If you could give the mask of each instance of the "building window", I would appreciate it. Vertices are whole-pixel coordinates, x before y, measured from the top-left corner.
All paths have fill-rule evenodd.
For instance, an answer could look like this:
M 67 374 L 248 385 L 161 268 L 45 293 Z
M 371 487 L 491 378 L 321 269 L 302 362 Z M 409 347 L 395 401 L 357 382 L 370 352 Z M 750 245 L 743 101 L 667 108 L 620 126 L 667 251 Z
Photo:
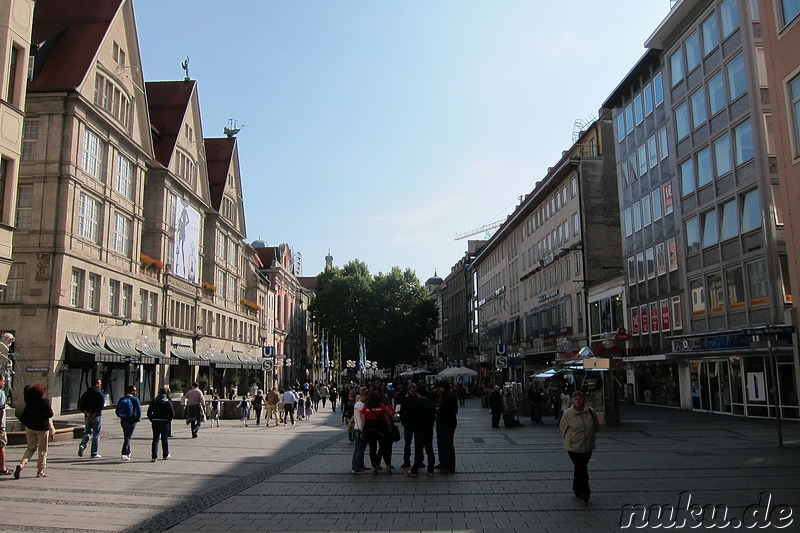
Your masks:
M 33 185 L 19 185 L 17 192 L 16 219 L 16 230 L 27 230 L 31 229 L 32 213 L 32 207 Z
M 149 310 L 149 322 L 153 323 L 157 323 L 158 319 L 158 293 L 150 293 Z M 210 326 L 207 331 L 211 331 Z
M 2 301 L 5 303 L 17 303 L 22 302 L 23 291 L 25 275 L 25 263 L 15 263 L 11 265 L 9 272 L 6 286 L 2 292 Z
M 682 329 L 682 318 L 683 314 L 682 311 L 681 296 L 675 296 L 671 298 L 673 330 L 677 330 Z
M 149 308 L 149 291 L 144 289 L 140 289 L 139 302 L 139 320 L 143 322 L 147 320 L 147 315 Z
M 721 240 L 724 241 L 735 237 L 739 235 L 739 227 L 737 205 L 736 200 L 732 200 L 722 205 L 722 222 L 720 230 Z
M 624 112 L 620 112 L 617 118 L 617 129 L 618 143 L 624 140 L 626 135 L 625 122 L 625 117 Z
M 687 72 L 691 72 L 700 64 L 702 57 L 699 33 L 696 31 L 689 36 L 685 42 L 686 60 Z
M 701 279 L 690 281 L 690 290 L 692 306 L 692 317 L 700 317 L 706 314 L 705 297 L 705 292 L 702 278 Z
M 709 310 L 711 314 L 718 314 L 724 312 L 725 307 L 724 298 L 724 291 L 723 287 L 722 276 L 720 272 L 716 272 L 706 277 L 706 282 L 708 289 Z
M 725 92 L 723 74 L 720 72 L 708 81 L 708 90 L 710 109 L 710 115 L 713 116 L 724 108 L 727 103 Z
M 640 202 L 636 201 L 633 205 L 632 208 L 634 228 L 635 232 L 642 230 L 642 222 Z
M 800 13 L 800 0 L 781 0 L 781 10 L 783 26 L 789 25 Z
M 637 276 L 638 282 L 643 282 L 646 278 L 646 273 L 645 256 L 644 252 L 639 252 L 636 257 L 637 265 Z
M 677 141 L 680 141 L 688 136 L 691 132 L 689 111 L 688 107 L 688 103 L 685 102 L 675 109 L 675 122 Z
M 117 154 L 116 169 L 114 180 L 114 187 L 116 191 L 127 198 L 132 199 L 134 168 L 132 162 L 121 154 Z
M 657 243 L 655 248 L 656 252 L 656 260 L 657 274 L 660 275 L 666 274 L 667 270 L 667 263 L 665 242 L 660 242 L 662 243 Z
M 24 122 L 22 138 L 21 155 L 21 159 L 24 161 L 33 161 L 36 157 L 36 151 L 38 142 L 39 122 L 39 118 L 26 118 Z
M 643 144 L 638 147 L 638 163 L 639 167 L 638 170 L 638 174 L 640 177 L 645 175 L 648 170 L 648 160 L 647 155 L 646 146 L 647 145 Z
M 109 280 L 108 305 L 108 313 L 114 316 L 119 316 L 120 312 L 120 282 L 115 280 Z
M 632 103 L 630 103 L 625 107 L 625 112 L 626 132 L 629 133 L 633 132 L 635 124 L 634 121 L 634 117 Z
M 680 164 L 681 188 L 681 196 L 684 197 L 694 192 L 696 187 L 695 184 L 696 183 L 694 169 L 694 162 L 691 158 Z
M 690 96 L 692 120 L 692 126 L 695 130 L 705 122 L 707 117 L 707 111 L 705 95 L 705 89 L 703 87 Z
M 96 74 L 93 100 L 94 98 L 94 104 L 104 109 L 117 119 L 123 126 L 127 127 L 129 122 L 130 110 L 130 99 L 123 91 L 107 78 L 99 74 Z
M 795 157 L 800 153 L 800 74 L 789 83 L 789 87 L 791 104 L 791 111 L 794 129 L 794 137 Z
M 728 80 L 728 87 L 731 101 L 733 101 L 747 91 L 747 84 L 743 54 L 741 54 L 728 64 L 726 68 Z
M 722 137 L 713 142 L 715 166 L 716 166 L 716 177 L 719 177 L 733 170 L 733 162 L 731 148 L 730 137 L 728 133 Z
M 83 307 L 84 289 L 85 271 L 73 267 L 71 275 L 70 292 L 70 306 L 78 308 Z
M 22 90 L 18 74 L 19 68 L 19 64 L 22 54 L 22 49 L 12 42 L 9 60 L 6 94 L 6 101 L 10 104 L 16 107 L 21 107 Z
M 684 69 L 683 50 L 680 48 L 669 57 L 671 80 L 671 86 L 674 87 L 684 78 Z
M 696 215 L 685 222 L 685 230 L 687 249 L 687 253 L 692 253 L 699 252 L 701 248 L 699 219 Z
M 702 24 L 703 48 L 704 55 L 707 55 L 715 49 L 719 44 L 719 33 L 716 13 L 714 13 L 707 19 Z
M 725 270 L 726 293 L 729 309 L 733 311 L 744 309 L 745 305 L 745 296 L 744 279 L 741 267 L 736 267 Z
M 571 196 L 574 198 L 577 194 L 578 190 L 578 186 L 577 177 L 572 176 L 571 181 Z
M 660 71 L 653 79 L 653 87 L 656 107 L 663 103 L 664 99 L 663 90 L 663 86 L 662 75 Z
M 769 295 L 769 286 L 767 276 L 765 260 L 759 260 L 746 264 L 749 290 L 750 294 L 750 305 L 755 306 L 768 304 L 770 300 Z
M 725 0 L 720 6 L 720 14 L 723 38 L 729 37 L 728 36 L 739 27 L 739 18 L 737 4 L 737 0 Z
M 747 162 L 754 158 L 754 150 L 751 124 L 749 120 L 748 120 L 743 123 L 734 129 L 735 147 L 735 162 L 737 166 Z
M 651 247 L 646 249 L 645 254 L 646 265 L 647 271 L 647 275 L 648 279 L 653 279 L 656 275 L 656 266 L 655 261 L 654 248 Z
M 715 209 L 702 214 L 703 224 L 702 247 L 705 248 L 718 244 L 719 231 L 717 213 Z
M 658 162 L 658 153 L 656 136 L 654 135 L 648 139 L 647 144 L 648 161 L 648 165 L 650 169 L 654 168 Z
M 645 114 L 647 117 L 651 114 L 654 108 L 653 101 L 653 91 L 652 86 L 649 82 L 643 89 L 643 93 Z
M 82 161 L 82 169 L 90 175 L 99 179 L 102 177 L 102 162 L 104 146 L 98 135 L 91 131 L 85 128 L 83 138 Z
M 89 274 L 87 290 L 87 308 L 95 312 L 99 311 L 100 302 L 100 298 L 101 276 L 96 274 Z
M 711 157 L 711 151 L 709 147 L 707 147 L 697 153 L 696 157 L 697 175 L 697 185 L 699 189 L 712 182 L 713 176 Z
M 635 121 L 636 125 L 641 124 L 644 119 L 644 113 L 642 96 L 641 94 L 637 94 L 634 99 L 634 109 Z
M 659 159 L 663 160 L 668 157 L 669 153 L 668 140 L 668 133 L 666 127 L 662 127 L 658 132 L 658 141 Z
M 652 221 L 652 217 L 650 200 L 650 196 L 647 194 L 645 194 L 641 201 L 642 211 L 643 227 L 650 225 Z
M 130 256 L 130 250 L 131 220 L 119 213 L 114 213 L 114 226 L 112 242 L 112 249 L 116 252 L 127 257 Z
M 85 194 L 81 193 L 78 217 L 78 235 L 83 238 L 96 244 L 98 237 L 99 215 L 99 209 L 98 202 L 93 198 Z
M 652 208 L 652 216 L 654 222 L 661 219 L 663 215 L 661 194 L 661 190 L 662 189 L 658 188 L 651 192 Z
M 761 227 L 761 218 L 762 216 L 759 199 L 759 191 L 756 189 L 745 194 L 742 199 L 741 230 L 743 234 Z
M 132 285 L 127 284 L 123 284 L 122 293 L 121 304 L 121 308 L 122 316 L 126 318 L 131 318 L 132 314 L 132 309 L 133 289 Z

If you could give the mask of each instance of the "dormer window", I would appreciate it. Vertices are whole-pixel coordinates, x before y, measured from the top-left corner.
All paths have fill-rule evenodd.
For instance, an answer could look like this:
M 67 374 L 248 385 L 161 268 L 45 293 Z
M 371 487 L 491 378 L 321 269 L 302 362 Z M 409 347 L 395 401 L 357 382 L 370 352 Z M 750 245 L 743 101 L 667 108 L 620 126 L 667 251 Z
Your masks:
M 177 152 L 176 173 L 180 176 L 193 187 L 194 187 L 196 180 L 196 166 L 194 161 L 187 155 L 182 152 Z

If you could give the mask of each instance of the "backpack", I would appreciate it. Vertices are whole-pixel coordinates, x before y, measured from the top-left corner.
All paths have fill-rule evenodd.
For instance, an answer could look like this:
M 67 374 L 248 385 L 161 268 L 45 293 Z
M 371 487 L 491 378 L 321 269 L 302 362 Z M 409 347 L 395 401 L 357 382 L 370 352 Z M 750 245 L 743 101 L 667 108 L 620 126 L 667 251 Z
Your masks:
M 116 409 L 116 414 L 120 419 L 124 419 L 133 418 L 134 414 L 133 409 L 133 405 L 131 399 L 127 396 L 126 396 L 117 402 Z

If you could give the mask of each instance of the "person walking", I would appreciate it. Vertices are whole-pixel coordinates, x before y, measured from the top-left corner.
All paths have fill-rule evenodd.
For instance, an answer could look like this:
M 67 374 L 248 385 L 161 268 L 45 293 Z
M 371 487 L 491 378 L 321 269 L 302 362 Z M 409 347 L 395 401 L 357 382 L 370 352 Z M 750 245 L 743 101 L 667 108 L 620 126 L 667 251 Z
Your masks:
M 190 390 L 184 396 L 186 403 L 186 423 L 191 426 L 191 430 L 192 438 L 197 438 L 202 422 L 205 417 L 205 398 L 197 382 L 193 382 Z
M 572 397 L 573 405 L 563 412 L 559 426 L 560 432 L 564 441 L 564 446 L 574 466 L 574 472 L 572 489 L 576 496 L 588 503 L 591 492 L 589 484 L 588 465 L 595 447 L 596 434 L 599 429 L 599 423 L 595 410 L 585 404 L 585 396 L 583 392 L 577 390 Z
M 325 407 L 328 399 L 330 395 L 330 389 L 326 384 L 322 384 L 318 389 L 320 399 L 323 408 Z M 318 411 L 318 405 L 317 408 Z
M 433 436 L 436 419 L 436 406 L 427 396 L 427 390 L 423 384 L 418 387 L 409 388 L 408 395 L 412 395 L 416 398 L 411 404 L 406 416 L 412 420 L 414 447 L 415 451 L 414 462 L 410 470 L 403 472 L 408 477 L 418 477 L 419 470 L 424 466 L 425 454 L 428 460 L 426 475 L 430 476 L 434 475 L 435 456 L 433 449 Z M 406 411 L 405 401 L 401 413 Z
M 6 467 L 6 447 L 7 443 L 5 411 L 7 406 L 7 399 L 5 389 L 6 378 L 4 374 L 0 372 L 0 475 L 11 475 L 13 472 Z
M 246 395 L 243 395 L 241 400 L 238 405 L 238 407 L 240 410 L 242 424 L 244 427 L 248 427 L 248 422 L 250 411 L 250 403 L 248 400 Z
M 221 406 L 221 402 L 218 395 L 214 395 L 210 403 L 210 412 L 209 417 L 210 427 L 214 427 L 214 422 L 216 422 L 216 426 L 219 427 L 220 411 Z
M 500 386 L 496 385 L 488 397 L 488 405 L 490 409 L 491 417 L 491 428 L 500 428 L 499 423 L 503 408 L 503 402 Z
M 438 382 L 436 386 L 439 397 L 436 424 L 436 429 L 438 452 L 441 470 L 442 474 L 452 474 L 456 472 L 456 458 L 454 444 L 454 435 L 456 430 L 457 424 L 458 403 L 456 397 L 451 390 L 450 382 L 444 379 Z
M 50 402 L 46 395 L 46 387 L 40 383 L 25 387 L 23 394 L 25 403 L 25 408 L 18 419 L 25 427 L 27 446 L 22 459 L 15 469 L 13 478 L 20 479 L 21 472 L 33 455 L 38 449 L 37 470 L 36 477 L 49 477 L 45 472 L 48 447 L 48 442 L 56 435 L 52 422 L 53 413 Z
M 136 426 L 141 418 L 141 405 L 136 395 L 137 390 L 134 385 L 128 386 L 126 395 L 117 402 L 115 412 L 120 421 L 123 434 L 123 441 L 121 453 L 121 460 L 126 461 L 130 461 L 131 449 L 130 443 Z
M 531 420 L 534 425 L 542 425 L 542 414 L 544 399 L 541 389 L 537 389 L 532 383 L 529 390 L 529 397 L 531 404 Z
M 268 391 L 266 401 L 267 411 L 266 409 L 265 423 L 268 428 L 270 423 L 274 416 L 276 422 L 276 426 L 278 425 L 279 419 L 277 407 L 280 400 L 277 392 L 274 386 Z
M 295 405 L 298 401 L 298 397 L 296 393 L 291 389 L 287 389 L 283 395 L 284 410 L 283 423 L 285 427 L 289 419 L 291 419 L 291 424 L 294 425 L 295 421 L 294 415 Z
M 163 460 L 170 460 L 169 446 L 168 441 L 170 434 L 170 424 L 174 417 L 174 409 L 170 397 L 168 388 L 162 387 L 159 391 L 158 396 L 148 405 L 147 416 L 151 423 L 153 435 L 151 449 L 151 462 L 156 462 L 158 457 L 158 445 L 160 439 L 162 446 Z
M 89 441 L 91 438 L 91 458 L 100 458 L 99 450 L 100 438 L 100 433 L 102 425 L 102 413 L 105 402 L 105 397 L 102 391 L 102 380 L 96 379 L 93 387 L 84 392 L 81 396 L 78 403 L 78 409 L 83 412 L 85 425 L 84 434 L 79 445 L 78 456 L 82 457 Z
M 256 417 L 256 425 L 260 425 L 260 421 L 263 408 L 265 400 L 262 389 L 257 389 L 256 393 L 252 400 L 252 408 L 255 413 Z
M 335 384 L 332 384 L 329 388 L 330 393 L 329 397 L 333 413 L 336 412 L 336 405 L 339 393 L 337 388 Z

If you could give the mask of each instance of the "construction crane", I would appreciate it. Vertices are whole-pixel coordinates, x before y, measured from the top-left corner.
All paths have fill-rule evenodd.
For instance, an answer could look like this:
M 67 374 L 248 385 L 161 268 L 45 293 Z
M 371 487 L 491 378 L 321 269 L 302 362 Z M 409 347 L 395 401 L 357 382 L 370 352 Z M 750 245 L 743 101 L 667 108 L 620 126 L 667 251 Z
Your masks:
M 504 223 L 501 221 L 496 221 L 484 225 L 478 228 L 462 233 L 456 234 L 454 240 L 459 240 L 475 235 L 486 232 L 486 233 L 501 226 Z

